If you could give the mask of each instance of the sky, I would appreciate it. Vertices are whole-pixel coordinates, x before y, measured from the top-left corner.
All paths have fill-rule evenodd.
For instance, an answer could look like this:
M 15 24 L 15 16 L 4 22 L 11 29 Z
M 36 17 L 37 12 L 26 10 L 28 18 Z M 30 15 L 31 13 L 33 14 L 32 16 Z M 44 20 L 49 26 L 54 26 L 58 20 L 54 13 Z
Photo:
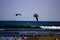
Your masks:
M 10 20 L 15 21 L 35 21 L 35 18 L 33 16 L 35 13 L 39 15 L 39 21 L 60 21 L 60 0 L 0 0 L 0 20 L 7 20 L 12 21 Z M 19 13 L 23 15 L 21 16 L 15 16 L 16 13 Z

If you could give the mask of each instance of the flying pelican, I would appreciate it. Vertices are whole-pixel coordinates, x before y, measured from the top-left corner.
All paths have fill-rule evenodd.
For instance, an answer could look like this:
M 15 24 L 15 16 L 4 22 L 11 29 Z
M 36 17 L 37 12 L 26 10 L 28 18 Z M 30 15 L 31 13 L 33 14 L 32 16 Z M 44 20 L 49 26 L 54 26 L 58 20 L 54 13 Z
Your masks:
M 17 16 L 21 16 L 21 14 L 17 13 L 18 14 L 14 14 Z
M 35 20 L 38 21 L 38 19 L 39 15 L 35 13 L 33 16 L 37 19 Z

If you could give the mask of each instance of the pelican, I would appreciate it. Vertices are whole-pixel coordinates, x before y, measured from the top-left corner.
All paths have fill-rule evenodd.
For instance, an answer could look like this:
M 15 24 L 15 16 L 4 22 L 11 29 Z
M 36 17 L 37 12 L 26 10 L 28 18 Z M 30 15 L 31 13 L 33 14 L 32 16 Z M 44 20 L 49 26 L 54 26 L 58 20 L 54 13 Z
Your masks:
M 18 14 L 14 14 L 17 16 L 21 16 L 21 14 L 17 13 Z
M 39 15 L 37 14 L 32 15 L 36 18 L 36 21 L 38 21 L 38 19 Z

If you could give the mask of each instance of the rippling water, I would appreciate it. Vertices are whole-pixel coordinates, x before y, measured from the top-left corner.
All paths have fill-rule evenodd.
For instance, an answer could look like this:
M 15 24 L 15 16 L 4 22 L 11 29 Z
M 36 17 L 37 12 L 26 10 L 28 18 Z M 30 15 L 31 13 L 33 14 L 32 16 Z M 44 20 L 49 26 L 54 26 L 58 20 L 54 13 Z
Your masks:
M 35 21 L 0 21 L 0 26 L 60 26 L 60 21 L 37 21 L 39 22 Z
M 38 21 L 37 23 L 36 21 L 0 21 L 0 27 L 4 27 L 5 28 L 5 27 L 11 27 L 14 26 L 15 27 L 15 26 L 18 27 L 18 26 L 21 27 L 21 26 L 24 26 L 24 27 L 26 26 L 29 27 L 29 26 L 60 26 L 60 21 Z M 53 30 L 50 30 L 50 29 L 39 29 L 39 28 L 33 29 L 33 28 L 29 29 L 28 28 L 25 29 L 23 28 L 23 29 L 21 28 L 21 29 L 14 29 L 12 28 L 12 29 L 5 29 L 3 31 L 1 31 L 2 29 L 0 30 L 0 36 L 3 35 L 2 33 L 5 32 L 5 34 L 4 34 L 5 36 L 8 36 L 8 37 L 5 37 L 3 38 L 4 40 L 13 40 L 14 39 L 14 37 L 9 37 L 9 35 L 14 36 L 18 34 L 19 35 L 19 33 L 18 32 L 28 32 L 31 31 L 31 32 L 54 32 L 54 33 L 57 33 L 58 32 L 59 34 L 56 35 L 60 35 L 59 31 L 60 32 L 60 30 L 54 30 L 54 29 Z M 19 40 L 24 40 L 22 39 L 21 36 Z M 2 40 L 1 37 L 0 37 L 0 40 Z M 8 31 L 8 32 L 5 32 L 5 31 Z M 10 34 L 7 33 L 10 33 Z M 50 33 L 48 34 L 49 35 Z M 8 34 L 8 35 L 7 34 Z M 43 35 L 43 34 L 42 34 Z M 44 34 L 45 35 L 45 34 Z

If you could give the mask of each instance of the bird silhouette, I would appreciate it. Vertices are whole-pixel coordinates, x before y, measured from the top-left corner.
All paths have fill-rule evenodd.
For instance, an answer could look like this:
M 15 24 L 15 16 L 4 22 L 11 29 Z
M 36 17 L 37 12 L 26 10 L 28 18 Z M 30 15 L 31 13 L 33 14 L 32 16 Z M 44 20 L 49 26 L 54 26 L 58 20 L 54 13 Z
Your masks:
M 33 16 L 37 19 L 35 20 L 38 21 L 38 19 L 39 15 L 35 13 Z
M 17 16 L 21 16 L 21 14 L 17 13 L 18 14 L 14 14 Z

